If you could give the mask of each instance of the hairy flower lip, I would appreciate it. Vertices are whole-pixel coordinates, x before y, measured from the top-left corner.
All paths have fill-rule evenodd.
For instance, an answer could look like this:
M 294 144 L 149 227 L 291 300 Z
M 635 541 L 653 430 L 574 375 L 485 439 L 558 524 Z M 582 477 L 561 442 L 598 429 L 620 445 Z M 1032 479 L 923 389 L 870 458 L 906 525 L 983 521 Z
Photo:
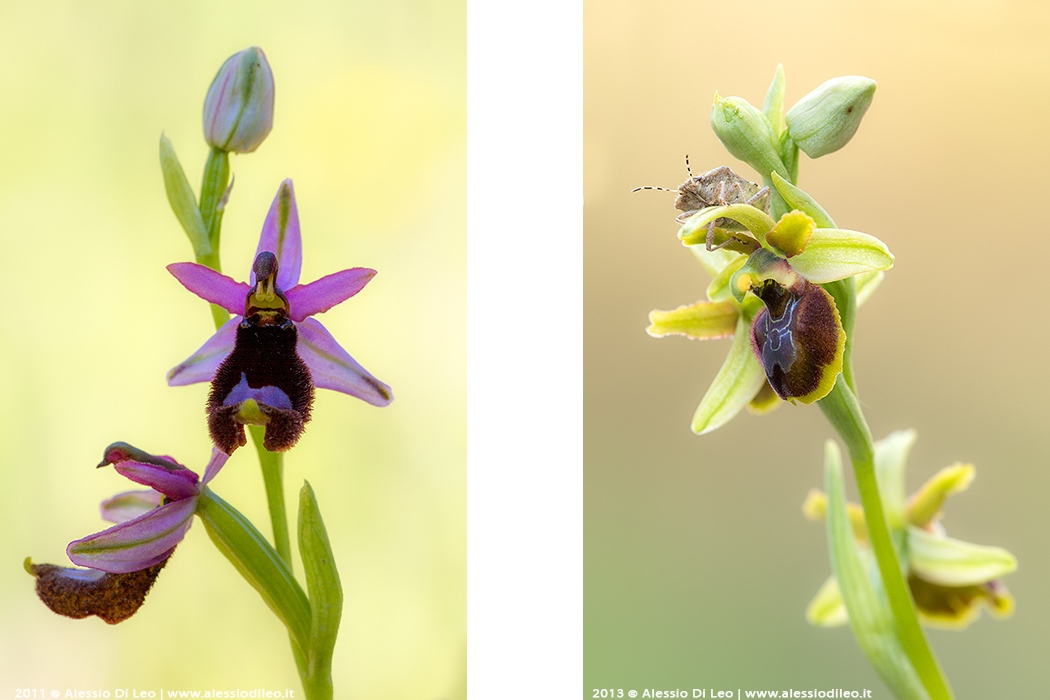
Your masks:
M 316 387 L 334 390 L 354 396 L 376 406 L 387 406 L 393 399 L 390 387 L 373 376 L 351 357 L 314 316 L 331 308 L 361 291 L 377 273 L 371 268 L 351 268 L 327 275 L 307 284 L 298 284 L 302 261 L 302 242 L 292 181 L 286 179 L 281 185 L 264 222 L 256 255 L 267 252 L 273 253 L 279 262 L 275 285 L 282 290 L 288 302 L 288 315 L 298 331 L 296 350 L 309 369 Z M 196 295 L 229 311 L 233 317 L 217 331 L 189 358 L 168 373 L 168 383 L 173 387 L 212 380 L 219 366 L 233 350 L 236 332 L 245 311 L 245 298 L 256 287 L 255 270 L 248 283 L 238 282 L 203 265 L 184 262 L 169 265 L 167 269 L 184 286 Z

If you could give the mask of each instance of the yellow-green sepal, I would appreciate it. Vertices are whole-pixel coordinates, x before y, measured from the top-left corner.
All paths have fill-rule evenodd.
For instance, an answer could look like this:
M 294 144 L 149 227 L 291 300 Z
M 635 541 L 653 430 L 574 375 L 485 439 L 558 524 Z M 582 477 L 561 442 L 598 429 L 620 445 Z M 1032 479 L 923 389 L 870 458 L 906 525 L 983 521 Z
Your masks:
M 924 529 L 912 526 L 909 530 L 909 564 L 911 571 L 927 581 L 946 586 L 962 586 L 984 584 L 1017 570 L 1017 559 L 1008 551 L 999 547 L 979 545 L 932 533 Z
M 876 237 L 859 232 L 841 229 L 816 228 L 809 239 L 805 250 L 791 259 L 791 265 L 797 272 L 810 281 L 822 284 L 841 280 L 858 274 L 889 269 L 893 266 L 894 258 L 884 243 Z
M 908 524 L 905 500 L 905 470 L 908 456 L 917 438 L 917 433 L 913 430 L 898 430 L 875 443 L 875 467 L 879 493 L 882 499 L 885 517 L 891 532 L 902 533 Z
M 775 188 L 791 208 L 799 210 L 809 215 L 813 220 L 816 226 L 822 228 L 836 228 L 835 223 L 823 208 L 807 193 L 784 178 L 778 173 L 772 172 L 770 177 Z
M 712 339 L 732 336 L 737 329 L 737 322 L 740 315 L 740 305 L 731 299 L 717 302 L 701 301 L 691 305 L 685 305 L 669 311 L 654 310 L 649 313 L 650 326 L 645 330 L 650 336 L 658 338 L 674 335 L 681 335 L 694 339 Z
M 746 299 L 738 319 L 732 345 L 723 364 L 695 412 L 692 423 L 692 430 L 699 435 L 709 433 L 725 424 L 739 413 L 756 395 L 766 381 L 765 373 L 751 349 L 750 334 L 750 324 L 755 314 L 761 309 L 762 305 L 758 298 Z
M 825 581 L 806 609 L 806 619 L 810 625 L 827 628 L 840 626 L 848 623 L 848 614 L 837 581 L 834 576 L 830 576 Z

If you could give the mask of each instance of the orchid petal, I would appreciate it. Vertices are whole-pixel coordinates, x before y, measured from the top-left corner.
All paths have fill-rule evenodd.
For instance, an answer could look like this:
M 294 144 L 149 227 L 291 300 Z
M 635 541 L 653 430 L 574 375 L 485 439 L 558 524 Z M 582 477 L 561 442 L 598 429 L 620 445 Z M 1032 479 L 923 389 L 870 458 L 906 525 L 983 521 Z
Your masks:
M 732 336 L 737 326 L 737 320 L 740 315 L 739 305 L 733 300 L 714 302 L 701 301 L 689 306 L 682 306 L 670 311 L 653 310 L 649 315 L 650 325 L 647 329 L 648 335 L 658 338 L 674 335 L 683 335 L 692 339 L 712 339 Z
M 286 292 L 298 284 L 302 265 L 302 246 L 299 219 L 292 181 L 286 178 L 281 184 L 264 222 L 255 258 L 259 253 L 267 251 L 274 253 L 278 259 L 277 285 Z M 251 277 L 251 284 L 253 288 L 256 282 L 254 272 Z
M 978 585 L 946 586 L 933 583 L 916 576 L 909 576 L 908 582 L 921 620 L 931 626 L 947 629 L 959 630 L 964 629 L 976 620 L 982 605 L 987 608 L 992 616 L 998 618 L 1008 617 L 1014 610 L 1014 599 L 1005 586 L 997 580 Z
M 924 527 L 939 518 L 943 504 L 949 496 L 967 489 L 975 477 L 975 469 L 972 465 L 958 463 L 940 470 L 919 488 L 909 499 L 907 506 L 909 523 L 919 527 Z
M 807 244 L 805 251 L 791 258 L 790 266 L 810 281 L 822 284 L 839 280 L 862 273 L 889 269 L 893 266 L 894 258 L 884 243 L 876 237 L 859 232 L 840 229 L 819 228 L 814 230 Z
M 102 518 L 107 521 L 119 524 L 141 516 L 161 506 L 162 495 L 153 489 L 124 492 L 102 502 L 100 510 Z
M 233 350 L 237 326 L 241 320 L 241 316 L 235 316 L 228 321 L 214 334 L 191 356 L 168 372 L 167 379 L 169 386 L 179 386 L 212 380 L 219 366 Z
M 1017 570 L 1017 559 L 1007 550 L 997 547 L 979 545 L 929 533 L 921 528 L 909 527 L 908 548 L 909 565 L 912 572 L 929 582 L 949 586 L 962 586 L 983 584 Z
M 67 548 L 67 555 L 75 564 L 113 573 L 127 573 L 155 565 L 165 560 L 184 537 L 191 524 L 196 507 L 196 497 L 169 503 L 142 516 L 114 526 L 103 531 L 72 542 Z
M 239 282 L 208 267 L 195 263 L 183 262 L 168 265 L 167 270 L 186 288 L 201 298 L 217 305 L 236 315 L 244 313 L 245 299 L 251 288 L 243 282 Z
M 749 258 L 738 254 L 734 254 L 734 259 L 730 261 L 718 272 L 713 275 L 714 278 L 706 290 L 706 294 L 711 301 L 721 301 L 735 298 L 730 285 L 733 276 L 748 262 Z M 702 246 L 694 246 L 692 250 L 702 249 Z M 727 250 L 723 248 L 711 252 L 721 252 Z
M 692 430 L 699 435 L 713 431 L 729 421 L 753 399 L 766 381 L 766 377 L 762 367 L 752 351 L 749 330 L 752 315 L 756 309 L 747 304 L 738 320 L 734 339 L 725 361 L 698 407 L 693 417 Z M 761 303 L 755 298 L 755 303 L 760 307 Z
M 117 472 L 133 481 L 150 487 L 175 501 L 193 497 L 199 493 L 199 476 L 191 470 L 184 468 L 174 468 L 169 469 L 155 464 L 133 461 L 121 461 L 113 465 Z
M 294 322 L 300 322 L 312 315 L 323 312 L 359 293 L 377 273 L 370 268 L 353 268 L 328 275 L 310 283 L 296 286 L 286 291 L 291 317 Z
M 211 458 L 205 470 L 204 476 L 201 482 L 202 486 L 208 483 L 217 475 L 230 456 L 213 446 Z
M 389 386 L 378 380 L 369 373 L 345 351 L 320 322 L 310 317 L 295 325 L 299 330 L 297 351 L 310 370 L 315 387 L 330 389 L 351 395 L 377 406 L 387 406 L 393 399 Z

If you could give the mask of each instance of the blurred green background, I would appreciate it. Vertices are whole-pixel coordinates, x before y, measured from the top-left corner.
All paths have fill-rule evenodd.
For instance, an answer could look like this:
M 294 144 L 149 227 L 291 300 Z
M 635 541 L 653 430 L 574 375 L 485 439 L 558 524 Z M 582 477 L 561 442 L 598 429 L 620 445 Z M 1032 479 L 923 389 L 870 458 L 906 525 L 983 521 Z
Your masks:
M 585 686 L 588 699 L 594 687 L 871 688 L 888 697 L 847 631 L 809 628 L 803 610 L 829 572 L 823 526 L 803 520 L 800 506 L 808 489 L 821 485 L 823 441 L 833 435 L 817 408 L 785 405 L 765 417 L 743 415 L 712 435 L 697 438 L 688 429 L 693 412 L 728 350 L 728 342 L 647 337 L 647 313 L 702 299 L 709 277 L 677 240 L 673 194 L 629 191 L 640 184 L 675 187 L 686 178 L 683 156 L 689 154 L 695 173 L 727 163 L 754 180 L 757 174 L 728 155 L 708 127 L 712 94 L 739 95 L 760 106 L 778 63 L 786 67 L 788 107 L 830 77 L 858 73 L 878 80 L 875 102 L 847 148 L 816 161 L 801 156 L 799 183 L 843 226 L 881 236 L 896 256 L 897 265 L 858 317 L 854 362 L 862 401 L 875 437 L 912 426 L 920 435 L 907 472 L 909 491 L 939 468 L 958 460 L 977 464 L 977 480 L 969 491 L 952 499 L 943 522 L 952 536 L 1006 547 L 1019 558 L 1020 570 L 1004 580 L 1018 601 L 1014 618 L 999 622 L 984 616 L 964 633 L 931 631 L 930 639 L 960 697 L 1034 698 L 1045 694 L 1046 629 L 1050 626 L 1047 451 L 1045 282 L 1039 266 L 1050 252 L 1046 223 L 1050 57 L 1050 7 L 1034 2 L 748 3 L 737 5 L 661 0 L 646 3 L 589 1 L 585 5 Z
M 341 394 L 318 392 L 312 424 L 286 462 L 286 486 L 293 515 L 302 479 L 309 479 L 317 494 L 339 566 L 346 600 L 334 671 L 337 698 L 453 698 L 465 695 L 465 7 L 461 0 L 398 0 L 391 2 L 78 3 L 0 3 L 0 231 L 7 316 L 0 345 L 0 460 L 4 475 L 0 569 L 0 675 L 7 687 L 35 688 L 300 688 L 285 630 L 195 524 L 135 618 L 112 628 L 96 618 L 76 621 L 54 616 L 37 601 L 21 560 L 64 563 L 67 542 L 100 529 L 99 501 L 134 486 L 111 470 L 94 470 L 103 446 L 117 439 L 176 457 L 200 473 L 210 452 L 203 410 L 207 385 L 168 389 L 163 376 L 214 332 L 207 307 L 166 273 L 165 264 L 192 259 L 191 250 L 165 199 L 157 155 L 161 131 L 171 139 L 196 191 L 206 155 L 200 124 L 202 101 L 215 72 L 229 55 L 252 44 L 263 47 L 276 76 L 275 130 L 255 154 L 232 157 L 235 185 L 223 224 L 223 271 L 245 280 L 265 214 L 282 178 L 294 179 L 304 238 L 304 281 L 352 266 L 371 266 L 380 272 L 362 293 L 320 319 L 358 361 L 393 388 L 394 404 L 381 410 Z M 248 448 L 237 452 L 213 485 L 216 491 L 270 533 L 256 455 Z

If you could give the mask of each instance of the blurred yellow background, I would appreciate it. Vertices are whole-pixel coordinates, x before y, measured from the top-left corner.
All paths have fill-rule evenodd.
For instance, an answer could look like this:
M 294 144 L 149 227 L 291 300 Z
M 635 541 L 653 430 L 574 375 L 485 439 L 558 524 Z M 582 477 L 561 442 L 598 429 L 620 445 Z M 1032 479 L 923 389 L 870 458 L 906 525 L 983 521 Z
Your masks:
M 1046 630 L 1050 627 L 1047 448 L 1045 282 L 1040 271 L 1050 249 L 1046 212 L 1050 150 L 1050 7 L 1034 2 L 909 3 L 752 2 L 735 5 L 663 0 L 645 3 L 588 1 L 585 5 L 585 688 L 667 688 L 871 688 L 888 697 L 846 629 L 824 630 L 808 627 L 803 610 L 829 572 L 823 526 L 805 521 L 799 508 L 808 489 L 821 485 L 823 442 L 833 434 L 817 408 L 785 405 L 766 417 L 742 415 L 714 434 L 697 438 L 689 430 L 692 413 L 724 359 L 729 341 L 694 342 L 683 338 L 653 339 L 646 335 L 647 313 L 702 299 L 709 277 L 676 239 L 672 193 L 629 191 L 640 184 L 675 187 L 686 178 L 683 156 L 689 154 L 695 174 L 726 163 L 754 181 L 759 176 L 727 154 L 707 124 L 713 93 L 742 96 L 760 107 L 778 62 L 786 67 L 788 107 L 830 77 L 859 73 L 879 81 L 874 102 L 850 145 L 815 162 L 801 155 L 799 183 L 843 226 L 882 237 L 896 257 L 896 266 L 857 318 L 854 363 L 862 403 L 876 438 L 909 426 L 920 434 L 907 471 L 909 489 L 954 460 L 976 463 L 977 479 L 969 491 L 951 499 L 944 522 L 950 535 L 1009 548 L 1021 567 L 1004 581 L 1017 599 L 1016 614 L 1006 622 L 982 618 L 964 633 L 932 631 L 929 637 L 959 697 L 1031 698 L 1045 694 Z
M 96 618 L 76 621 L 54 616 L 37 601 L 21 560 L 66 564 L 65 544 L 104 527 L 97 512 L 100 500 L 134 486 L 111 470 L 94 470 L 104 445 L 121 439 L 156 453 L 171 454 L 200 473 L 210 452 L 203 410 L 207 385 L 167 388 L 164 373 L 195 350 L 214 331 L 207 307 L 163 270 L 167 263 L 192 259 L 191 250 L 166 201 L 157 159 L 161 131 L 170 138 L 196 191 L 206 154 L 199 121 L 206 89 L 224 59 L 251 44 L 263 47 L 276 77 L 276 115 L 273 133 L 255 154 L 231 157 L 235 186 L 223 223 L 223 271 L 240 280 L 248 274 L 263 219 L 282 178 L 295 182 L 304 240 L 304 281 L 357 265 L 380 271 L 363 292 L 320 319 L 353 356 L 394 390 L 394 404 L 381 410 L 339 393 L 318 392 L 313 421 L 286 463 L 286 488 L 293 519 L 299 487 L 308 478 L 316 491 L 342 577 L 346 602 L 334 663 L 337 698 L 456 698 L 465 696 L 465 7 L 461 0 L 404 0 L 362 3 L 192 2 L 163 5 L 126 0 L 102 5 L 73 2 L 0 4 L 0 230 L 7 318 L 0 346 L 0 462 L 3 468 L 0 678 L 10 688 L 300 688 L 285 630 L 195 524 L 135 618 L 112 628 Z M 269 534 L 270 530 L 257 458 L 248 447 L 236 453 L 212 487 Z

